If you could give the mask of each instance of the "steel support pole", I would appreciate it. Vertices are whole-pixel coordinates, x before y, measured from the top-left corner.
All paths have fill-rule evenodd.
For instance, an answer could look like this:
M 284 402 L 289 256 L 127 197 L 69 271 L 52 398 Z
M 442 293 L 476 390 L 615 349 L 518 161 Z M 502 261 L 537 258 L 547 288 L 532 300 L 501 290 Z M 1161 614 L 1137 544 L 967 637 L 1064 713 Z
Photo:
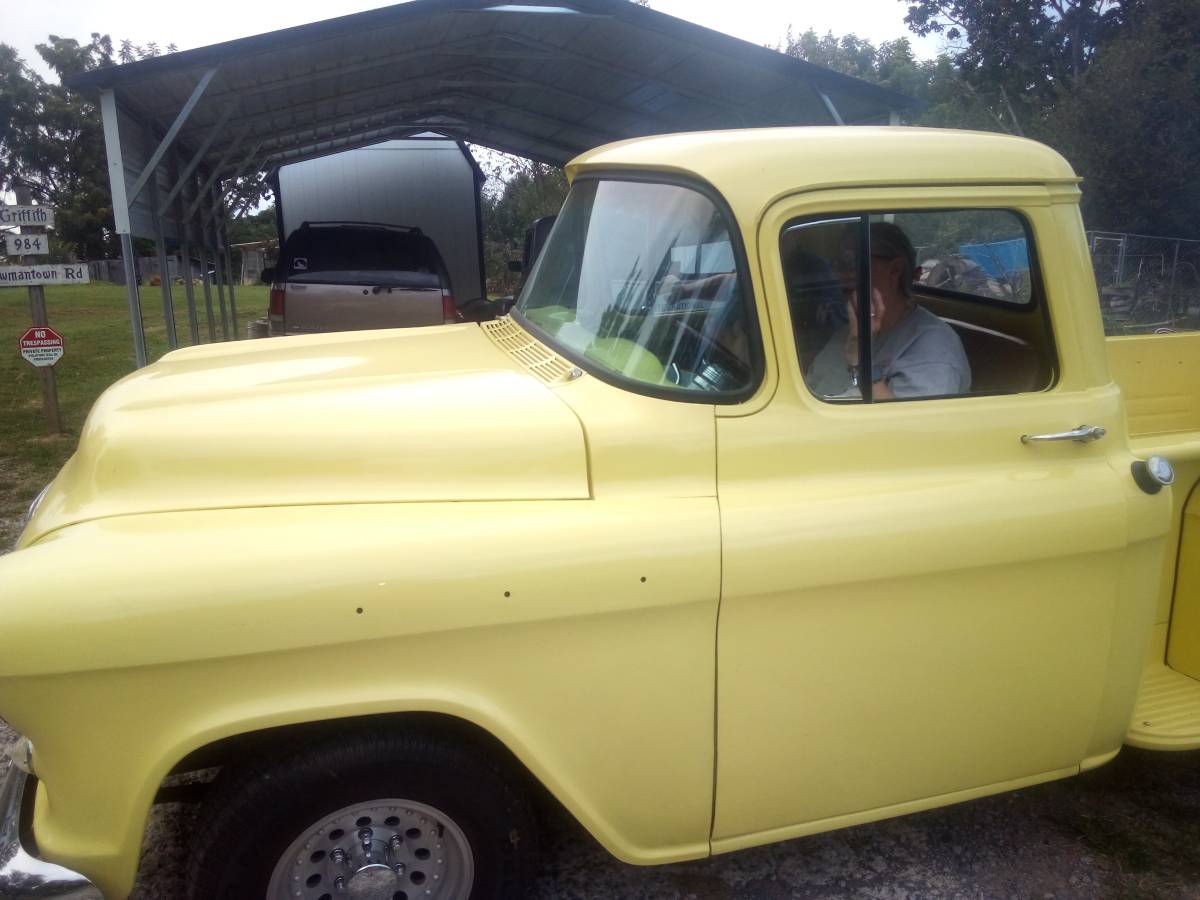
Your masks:
M 218 245 L 214 250 L 214 263 L 216 271 L 216 281 L 220 312 L 222 341 L 231 341 L 226 292 L 223 257 Z M 214 240 L 219 241 L 219 239 L 214 230 Z
M 155 235 L 156 254 L 160 273 L 160 283 L 163 305 L 163 312 L 168 348 L 170 350 L 178 349 L 178 344 L 169 269 L 165 241 L 165 232 L 158 209 L 157 173 L 153 173 L 147 183 L 149 201 Z
M 213 249 L 214 261 L 214 273 L 219 301 L 221 325 L 222 340 L 226 341 L 230 340 L 229 333 L 229 325 L 227 313 L 220 247 L 220 239 L 215 217 L 210 223 L 211 229 L 208 235 L 211 239 L 211 245 Z
M 175 206 L 181 239 L 180 250 L 183 272 L 190 335 L 192 346 L 200 343 L 191 259 L 190 230 L 190 224 L 185 219 L 183 212 L 186 201 L 181 193 L 175 202 Z M 176 156 L 176 170 L 178 166 L 178 157 Z
M 216 342 L 216 330 L 208 263 L 208 256 L 206 236 L 202 229 L 200 238 L 201 242 L 199 248 L 203 290 L 205 301 L 209 342 Z
M 119 132 L 118 112 L 114 91 L 110 88 L 101 91 L 101 109 L 114 218 L 115 229 L 120 236 L 126 283 L 126 288 L 134 347 L 135 364 L 138 368 L 145 367 L 147 359 L 139 293 L 138 288 L 126 190 L 124 165 Z
M 234 340 L 239 340 L 240 336 L 236 300 L 235 284 L 238 278 L 233 269 L 233 260 L 229 241 L 228 224 L 223 207 L 222 211 L 221 228 L 226 261 L 226 270 L 229 281 L 230 314 L 232 322 Z
M 138 368 L 144 367 L 147 363 L 144 329 L 141 314 L 140 299 L 138 291 L 136 264 L 132 236 L 128 233 L 120 233 L 121 248 L 129 307 L 129 312 L 133 335 L 135 355 L 135 363 Z
M 190 339 L 193 346 L 200 343 L 196 302 L 194 287 L 194 277 L 192 273 L 192 252 L 190 242 L 187 236 L 185 225 L 180 247 L 181 265 L 183 273 Z
M 844 126 L 845 123 L 836 107 L 829 96 L 819 88 L 813 87 L 831 117 L 835 125 Z

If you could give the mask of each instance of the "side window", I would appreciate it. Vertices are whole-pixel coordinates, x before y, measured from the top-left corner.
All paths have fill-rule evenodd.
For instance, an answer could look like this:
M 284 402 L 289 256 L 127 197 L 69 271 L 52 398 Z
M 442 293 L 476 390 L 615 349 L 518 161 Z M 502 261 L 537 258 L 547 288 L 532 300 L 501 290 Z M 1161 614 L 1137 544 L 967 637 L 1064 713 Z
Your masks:
M 791 222 L 782 231 L 780 249 L 799 364 L 809 390 L 828 402 L 873 402 L 1045 390 L 1055 381 L 1056 361 L 1029 230 L 1020 215 L 1008 210 L 940 210 L 915 212 L 860 213 Z

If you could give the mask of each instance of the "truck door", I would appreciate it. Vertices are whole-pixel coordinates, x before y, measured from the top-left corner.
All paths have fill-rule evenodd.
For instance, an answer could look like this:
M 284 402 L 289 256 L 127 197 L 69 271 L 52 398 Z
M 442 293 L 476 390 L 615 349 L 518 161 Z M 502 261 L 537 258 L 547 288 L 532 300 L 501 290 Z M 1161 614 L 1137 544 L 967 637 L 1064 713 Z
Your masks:
M 718 643 L 718 762 L 713 844 L 720 851 L 874 819 L 1067 775 L 1111 758 L 1121 744 L 1153 615 L 1153 589 L 1167 503 L 1140 493 L 1132 482 L 1120 395 L 1104 368 L 1099 318 L 1074 195 L 1025 187 L 816 192 L 779 202 L 763 217 L 757 241 L 779 378 L 771 399 L 718 419 L 718 486 L 723 532 L 723 590 Z M 904 288 L 897 227 L 914 244 L 910 306 L 880 307 L 882 287 Z M 938 336 L 912 366 L 890 340 L 915 322 Z M 850 333 L 852 315 L 866 334 L 873 312 L 901 323 L 863 343 Z M 942 351 L 965 356 L 971 374 L 937 356 Z M 819 368 L 830 380 L 817 390 Z

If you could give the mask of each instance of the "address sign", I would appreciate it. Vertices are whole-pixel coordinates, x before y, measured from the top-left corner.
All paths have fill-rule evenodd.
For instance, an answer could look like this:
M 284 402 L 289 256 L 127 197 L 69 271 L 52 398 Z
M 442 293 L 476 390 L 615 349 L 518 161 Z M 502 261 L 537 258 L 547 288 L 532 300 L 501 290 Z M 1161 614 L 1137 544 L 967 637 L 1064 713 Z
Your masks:
M 49 250 L 48 236 L 44 234 L 5 234 L 5 241 L 7 253 L 11 256 L 36 255 L 48 254 Z
M 72 263 L 34 266 L 14 266 L 0 267 L 0 288 L 9 287 L 27 287 L 41 285 L 85 284 L 90 282 L 88 267 L 86 263 Z
M 54 208 L 41 206 L 0 205 L 0 227 L 7 227 L 27 225 L 54 228 Z

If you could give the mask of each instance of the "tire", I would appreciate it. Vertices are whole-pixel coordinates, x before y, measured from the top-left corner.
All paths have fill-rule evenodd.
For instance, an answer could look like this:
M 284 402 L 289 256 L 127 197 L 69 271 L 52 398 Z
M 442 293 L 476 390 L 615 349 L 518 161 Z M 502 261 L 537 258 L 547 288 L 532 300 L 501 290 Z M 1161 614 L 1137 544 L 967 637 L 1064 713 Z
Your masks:
M 331 900 L 352 896 L 393 900 L 501 900 L 524 897 L 537 841 L 528 799 L 483 752 L 465 744 L 383 729 L 328 738 L 309 746 L 295 745 L 250 764 L 223 769 L 199 817 L 188 881 L 191 900 Z

